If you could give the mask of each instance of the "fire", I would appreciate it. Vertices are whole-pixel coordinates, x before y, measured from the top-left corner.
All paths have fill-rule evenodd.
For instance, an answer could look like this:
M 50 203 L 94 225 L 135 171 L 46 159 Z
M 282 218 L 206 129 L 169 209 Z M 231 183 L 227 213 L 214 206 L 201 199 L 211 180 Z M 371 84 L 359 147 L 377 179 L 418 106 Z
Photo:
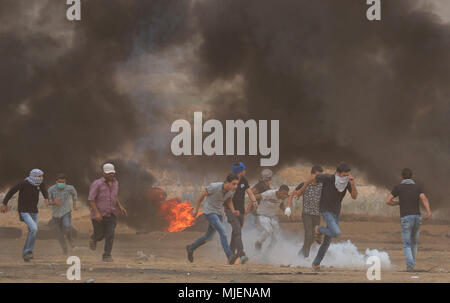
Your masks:
M 168 200 L 161 202 L 160 213 L 164 216 L 170 226 L 166 227 L 168 232 L 178 232 L 182 231 L 188 227 L 194 225 L 196 219 L 192 214 L 192 205 L 188 202 L 184 202 L 178 198 L 169 198 Z M 200 215 L 199 213 L 197 217 Z

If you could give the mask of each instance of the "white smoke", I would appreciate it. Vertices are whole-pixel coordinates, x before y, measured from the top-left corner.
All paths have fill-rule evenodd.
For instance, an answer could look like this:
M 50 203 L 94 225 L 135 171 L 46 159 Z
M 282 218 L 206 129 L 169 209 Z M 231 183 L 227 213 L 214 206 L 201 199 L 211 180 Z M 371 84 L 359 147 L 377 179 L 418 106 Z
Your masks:
M 269 264 L 280 266 L 293 266 L 310 267 L 318 251 L 319 247 L 316 243 L 313 244 L 310 251 L 309 257 L 305 258 L 299 252 L 303 245 L 303 231 L 297 234 L 283 230 L 281 230 L 277 241 L 273 249 L 268 249 L 270 238 L 266 240 L 261 251 L 257 251 L 254 245 L 260 233 L 257 227 L 254 225 L 249 216 L 244 225 L 242 236 L 243 238 L 244 248 L 247 255 L 252 263 Z M 378 256 L 381 261 L 381 268 L 386 269 L 391 268 L 391 262 L 388 253 L 374 249 L 366 248 L 364 253 L 359 252 L 357 247 L 349 240 L 344 240 L 331 244 L 320 266 L 343 268 L 367 268 L 366 261 L 369 256 Z M 225 223 L 229 240 L 231 236 L 231 226 Z

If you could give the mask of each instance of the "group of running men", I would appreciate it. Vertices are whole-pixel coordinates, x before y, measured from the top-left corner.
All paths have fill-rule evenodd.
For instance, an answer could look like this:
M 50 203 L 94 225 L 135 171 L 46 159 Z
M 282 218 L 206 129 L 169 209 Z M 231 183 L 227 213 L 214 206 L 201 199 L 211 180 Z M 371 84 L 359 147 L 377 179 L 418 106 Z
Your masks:
M 63 174 L 58 174 L 55 184 L 47 189 L 44 183 L 44 172 L 39 169 L 33 169 L 28 176 L 10 189 L 5 196 L 0 211 L 5 214 L 8 210 L 8 202 L 19 191 L 17 207 L 20 221 L 24 222 L 28 228 L 28 233 L 22 255 L 25 262 L 29 262 L 34 256 L 34 250 L 38 229 L 38 212 L 39 192 L 43 195 L 45 204 L 52 207 L 52 218 L 49 223 L 52 229 L 56 232 L 56 236 L 65 255 L 74 248 L 73 231 L 71 222 L 72 210 L 78 210 L 77 201 L 77 192 L 74 186 L 67 184 L 67 177 Z M 93 181 L 90 186 L 88 199 L 91 213 L 91 219 L 94 231 L 89 239 L 89 246 L 91 250 L 96 250 L 97 242 L 105 240 L 104 251 L 102 258 L 104 262 L 113 262 L 111 254 L 115 233 L 117 215 L 127 215 L 126 209 L 121 204 L 118 198 L 119 184 L 115 176 L 115 166 L 111 163 L 105 163 L 102 167 L 103 176 Z
M 353 199 L 357 199 L 358 193 L 354 177 L 350 174 L 351 168 L 345 163 L 339 163 L 334 174 L 324 174 L 321 166 L 314 165 L 311 170 L 311 175 L 309 179 L 300 183 L 291 194 L 287 185 L 282 185 L 277 189 L 273 189 L 271 184 L 272 172 L 268 169 L 263 170 L 259 182 L 251 189 L 245 176 L 246 170 L 244 163 L 240 162 L 232 165 L 232 173 L 228 174 L 224 182 L 215 182 L 210 184 L 202 191 L 193 210 L 194 217 L 196 217 L 203 201 L 203 212 L 209 224 L 206 233 L 191 244 L 186 246 L 187 256 L 190 262 L 194 262 L 194 251 L 212 238 L 216 231 L 219 235 L 221 243 L 229 264 L 235 264 L 238 258 L 241 264 L 248 262 L 249 258 L 245 253 L 242 238 L 242 230 L 245 216 L 249 214 L 254 218 L 261 234 L 254 244 L 256 251 L 261 251 L 266 240 L 270 238 L 267 250 L 274 247 L 280 230 L 278 219 L 279 208 L 289 217 L 292 215 L 291 207 L 294 197 L 298 198 L 303 195 L 302 220 L 305 233 L 303 245 L 298 254 L 305 258 L 309 257 L 310 249 L 315 240 L 320 246 L 318 252 L 312 263 L 313 270 L 320 270 L 320 265 L 333 239 L 339 237 L 341 233 L 339 222 L 342 201 L 348 191 Z M 416 263 L 416 258 L 420 225 L 422 221 L 420 214 L 420 202 L 421 200 L 427 212 L 425 219 L 430 218 L 431 214 L 428 200 L 420 186 L 416 184 L 412 178 L 412 172 L 408 167 L 402 170 L 403 181 L 393 189 L 386 202 L 390 206 L 400 205 L 402 235 L 408 271 L 413 271 Z M 231 239 L 229 245 L 223 223 L 225 214 L 232 228 Z M 245 193 L 249 196 L 250 203 L 245 207 Z M 320 226 L 321 216 L 325 222 L 326 226 Z M 398 202 L 393 201 L 395 197 L 400 197 Z
M 266 240 L 270 238 L 268 249 L 273 248 L 279 232 L 278 213 L 280 208 L 287 217 L 292 215 L 291 207 L 293 198 L 303 196 L 302 220 L 305 232 L 304 243 L 298 255 L 308 258 L 311 246 L 314 241 L 321 245 L 311 267 L 317 271 L 333 239 L 340 236 L 339 219 L 342 201 L 348 190 L 354 200 L 358 195 L 358 191 L 349 166 L 345 163 L 340 163 L 333 174 L 324 174 L 321 166 L 313 165 L 309 179 L 300 183 L 291 194 L 287 185 L 281 185 L 277 190 L 271 186 L 272 172 L 269 168 L 263 170 L 259 181 L 252 189 L 245 177 L 246 168 L 243 162 L 232 165 L 232 171 L 223 182 L 215 182 L 208 185 L 202 192 L 193 210 L 194 218 L 198 214 L 203 201 L 203 212 L 209 225 L 204 235 L 186 247 L 189 262 L 194 262 L 194 251 L 211 239 L 217 230 L 224 251 L 230 264 L 234 264 L 239 257 L 241 265 L 249 261 L 245 253 L 242 238 L 242 229 L 246 215 L 251 215 L 260 231 L 260 235 L 254 244 L 257 251 L 261 251 Z M 44 172 L 34 168 L 25 179 L 11 188 L 5 196 L 0 210 L 4 213 L 8 210 L 7 203 L 19 191 L 18 206 L 19 217 L 28 227 L 28 234 L 22 254 L 24 261 L 32 260 L 37 231 L 39 192 L 43 193 L 45 204 L 54 208 L 51 223 L 57 233 L 57 237 L 64 253 L 69 254 L 65 238 L 73 248 L 71 220 L 72 204 L 73 209 L 77 209 L 77 192 L 73 186 L 66 184 L 66 175 L 58 174 L 56 183 L 47 190 L 43 182 Z M 115 232 L 117 215 L 127 216 L 127 212 L 118 199 L 119 185 L 113 163 L 105 163 L 102 167 L 103 176 L 92 182 L 88 197 L 93 228 L 93 233 L 89 240 L 89 247 L 95 251 L 97 242 L 105 240 L 103 262 L 113 262 L 111 254 Z M 422 189 L 412 178 L 412 170 L 406 167 L 402 172 L 402 181 L 391 192 L 385 202 L 390 206 L 400 205 L 401 227 L 407 270 L 413 271 L 416 263 L 419 232 L 422 221 L 420 213 L 420 200 L 426 210 L 425 220 L 431 217 L 429 202 Z M 232 227 L 231 241 L 228 243 L 223 221 L 225 214 Z M 246 193 L 251 201 L 245 207 L 245 197 Z M 321 216 L 327 225 L 320 226 Z M 398 202 L 393 200 L 399 196 Z

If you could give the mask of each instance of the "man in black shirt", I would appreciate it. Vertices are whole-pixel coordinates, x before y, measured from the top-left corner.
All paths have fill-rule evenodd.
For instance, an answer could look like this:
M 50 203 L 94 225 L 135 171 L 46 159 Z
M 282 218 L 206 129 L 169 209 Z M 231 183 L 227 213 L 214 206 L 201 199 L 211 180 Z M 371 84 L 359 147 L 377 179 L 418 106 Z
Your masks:
M 244 251 L 242 240 L 242 226 L 243 228 L 245 214 L 249 211 L 245 209 L 245 192 L 249 197 L 251 201 L 248 208 L 257 203 L 254 195 L 245 176 L 246 172 L 246 168 L 244 163 L 240 162 L 236 163 L 232 166 L 232 172 L 239 177 L 239 182 L 232 199 L 233 205 L 235 210 L 239 210 L 239 216 L 235 215 L 228 206 L 225 206 L 225 212 L 227 216 L 228 220 L 232 227 L 232 233 L 230 243 L 230 250 L 240 258 L 240 263 L 243 264 L 247 262 L 248 258 Z
M 420 200 L 428 213 L 424 218 L 426 220 L 430 218 L 431 214 L 429 202 L 422 189 L 412 178 L 413 173 L 411 169 L 405 167 L 402 172 L 403 181 L 394 187 L 391 193 L 387 198 L 386 203 L 391 206 L 400 205 L 401 228 L 404 247 L 404 251 L 406 258 L 407 271 L 413 271 L 415 267 L 418 243 L 419 233 L 422 220 L 420 213 Z M 393 202 L 394 197 L 399 197 L 399 202 Z
M 34 246 L 38 228 L 37 221 L 38 223 L 38 210 L 37 206 L 39 199 L 39 191 L 42 193 L 45 199 L 45 204 L 49 205 L 47 189 L 43 183 L 43 177 L 44 173 L 38 169 L 33 169 L 28 177 L 10 189 L 4 198 L 0 211 L 5 214 L 8 210 L 7 203 L 17 191 L 19 191 L 18 206 L 19 218 L 27 224 L 29 230 L 24 249 L 22 254 L 25 262 L 27 262 L 34 257 L 33 256 Z
M 321 174 L 314 176 L 307 182 L 303 186 L 300 190 L 304 190 L 315 181 L 322 184 L 322 191 L 320 201 L 320 212 L 327 225 L 326 227 L 316 226 L 315 231 L 315 237 L 317 242 L 322 244 L 321 245 L 316 257 L 313 262 L 312 267 L 315 271 L 320 269 L 320 264 L 331 243 L 332 239 L 341 235 L 341 231 L 338 225 L 342 201 L 347 191 L 351 193 L 352 199 L 356 199 L 358 194 L 353 176 L 350 173 L 350 167 L 345 163 L 340 163 L 334 175 L 330 174 Z M 325 235 L 323 242 L 321 240 L 321 235 Z

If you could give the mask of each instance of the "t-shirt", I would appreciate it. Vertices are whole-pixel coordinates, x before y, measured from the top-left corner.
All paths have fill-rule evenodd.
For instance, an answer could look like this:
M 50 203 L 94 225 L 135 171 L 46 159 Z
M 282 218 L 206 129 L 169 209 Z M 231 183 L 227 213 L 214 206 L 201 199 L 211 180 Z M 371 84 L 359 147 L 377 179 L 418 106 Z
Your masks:
M 320 216 L 320 201 L 322 190 L 323 184 L 321 183 L 318 183 L 314 184 L 309 184 L 305 190 L 303 194 L 303 204 L 302 213 L 304 214 Z M 296 190 L 300 190 L 303 187 L 304 183 L 300 183 L 296 188 Z
M 261 196 L 262 196 L 261 201 L 257 209 L 257 214 L 260 215 L 267 216 L 269 217 L 276 216 L 280 207 L 280 205 L 284 200 L 278 198 L 276 194 L 277 190 L 275 189 L 271 189 L 273 190 L 268 190 L 262 193 Z
M 222 216 L 224 215 L 224 202 L 228 199 L 233 197 L 235 191 L 228 191 L 224 194 L 223 189 L 224 182 L 216 182 L 209 184 L 206 188 L 207 196 L 206 196 L 204 205 L 203 206 L 203 212 L 206 214 L 215 213 Z
M 253 188 L 257 190 L 257 193 L 261 194 L 266 191 L 271 189 L 270 188 L 263 180 L 260 180 L 258 183 L 253 186 Z M 257 199 L 258 204 L 259 203 L 261 199 Z
M 397 184 L 393 189 L 391 193 L 394 197 L 399 197 L 400 215 L 402 217 L 410 215 L 420 215 L 420 196 L 423 192 L 422 188 L 416 184 Z
M 320 212 L 330 212 L 339 215 L 341 210 L 341 204 L 344 197 L 347 191 L 352 192 L 350 182 L 344 191 L 340 192 L 336 189 L 335 184 L 335 174 L 320 174 L 315 177 L 317 183 L 323 183 L 322 192 L 320 202 Z
M 232 199 L 234 208 L 237 210 L 239 210 L 241 214 L 245 213 L 245 196 L 246 190 L 250 187 L 247 179 L 243 176 L 242 176 L 235 192 Z
M 71 198 L 73 202 L 77 201 L 77 193 L 75 189 L 72 185 L 66 185 L 63 189 L 59 189 L 55 183 L 48 189 L 49 199 L 52 204 L 56 198 L 60 198 L 60 205 L 53 204 L 52 213 L 53 218 L 60 218 L 66 214 L 72 211 L 71 202 Z

